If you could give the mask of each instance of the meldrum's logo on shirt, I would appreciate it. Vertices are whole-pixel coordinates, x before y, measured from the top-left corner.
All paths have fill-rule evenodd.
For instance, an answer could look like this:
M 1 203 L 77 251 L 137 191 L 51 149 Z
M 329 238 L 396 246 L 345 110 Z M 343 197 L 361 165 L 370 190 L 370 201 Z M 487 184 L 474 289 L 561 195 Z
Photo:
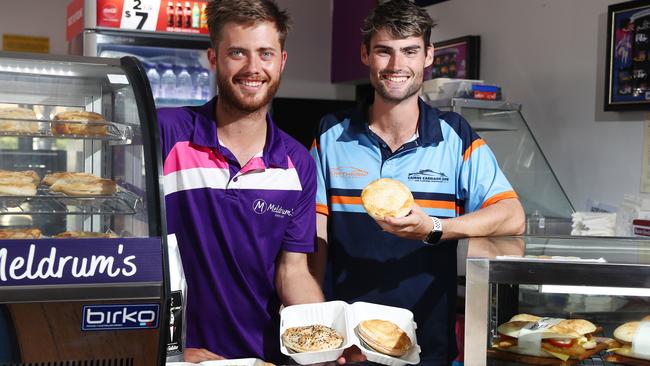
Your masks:
M 443 183 L 449 181 L 449 177 L 445 174 L 441 172 L 436 172 L 430 169 L 424 169 L 417 172 L 411 173 L 408 174 L 408 180 L 418 182 L 428 182 Z
M 361 169 L 354 167 L 346 166 L 344 167 L 339 167 L 331 168 L 330 171 L 331 176 L 338 177 L 349 178 L 353 178 L 364 177 L 368 175 L 368 172 Z
M 256 199 L 253 203 L 252 209 L 255 213 L 261 215 L 271 211 L 276 217 L 283 218 L 286 216 L 293 217 L 293 209 L 286 209 L 279 205 L 274 203 L 268 203 L 263 199 Z

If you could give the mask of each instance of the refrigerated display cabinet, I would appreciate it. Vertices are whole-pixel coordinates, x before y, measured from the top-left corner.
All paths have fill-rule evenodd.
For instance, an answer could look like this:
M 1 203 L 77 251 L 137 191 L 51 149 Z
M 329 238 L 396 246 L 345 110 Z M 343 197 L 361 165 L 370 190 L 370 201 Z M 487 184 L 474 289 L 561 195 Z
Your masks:
M 493 151 L 502 170 L 516 191 L 528 217 L 536 212 L 545 218 L 546 222 L 545 234 L 568 235 L 571 230 L 571 215 L 575 210 L 530 130 L 522 113 L 520 104 L 501 101 L 491 101 L 457 98 L 430 100 L 427 103 L 443 111 L 453 111 L 463 116 Z
M 167 332 L 167 308 L 165 219 L 161 196 L 161 163 L 154 105 L 144 68 L 134 57 L 116 59 L 7 53 L 0 54 L 0 171 L 0 261 L 0 364 L 79 365 L 151 365 L 164 363 Z M 59 190 L 41 180 L 47 175 L 56 172 L 85 173 L 91 184 L 106 184 L 112 188 L 103 192 Z M 35 192 L 15 192 L 6 187 L 13 181 L 3 181 L 2 174 L 11 171 L 32 171 L 39 176 L 34 178 Z M 104 117 L 90 122 L 59 120 L 56 116 L 69 111 L 94 112 Z M 8 229 L 30 232 L 29 236 L 15 240 Z M 6 113 L 18 108 L 21 115 Z M 61 183 L 75 184 L 74 180 Z
M 601 329 L 597 335 L 603 343 L 612 338 L 614 329 L 625 322 L 640 320 L 650 313 L 650 241 L 645 240 L 587 237 L 527 237 L 479 238 L 465 240 L 460 247 L 464 249 L 467 260 L 466 265 L 465 332 L 464 355 L 465 365 L 523 365 L 527 362 L 497 359 L 504 355 L 489 349 L 498 338 L 497 327 L 508 321 L 513 315 L 523 313 L 552 318 L 575 318 L 589 320 Z M 603 350 L 583 361 L 574 363 L 580 365 L 611 365 L 605 360 L 609 352 Z M 559 359 L 549 355 L 545 364 L 562 364 Z

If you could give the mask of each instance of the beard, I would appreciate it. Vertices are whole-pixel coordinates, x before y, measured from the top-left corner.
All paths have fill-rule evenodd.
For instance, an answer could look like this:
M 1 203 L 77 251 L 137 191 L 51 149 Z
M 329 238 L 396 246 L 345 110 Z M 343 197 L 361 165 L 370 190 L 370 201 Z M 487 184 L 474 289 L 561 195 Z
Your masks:
M 398 103 L 403 101 L 418 93 L 423 83 L 423 70 L 412 74 L 411 78 L 412 82 L 410 86 L 404 90 L 396 91 L 388 89 L 384 84 L 380 82 L 381 75 L 388 75 L 392 73 L 397 74 L 404 74 L 401 73 L 382 70 L 377 75 L 373 75 L 370 79 L 370 82 L 377 94 L 383 99 L 390 102 Z
M 231 77 L 221 74 L 217 69 L 217 83 L 219 99 L 229 108 L 246 113 L 253 113 L 258 111 L 268 105 L 277 92 L 280 84 L 280 75 L 275 78 L 271 78 L 266 81 L 267 85 L 266 89 L 260 93 L 251 94 L 241 93 L 236 90 L 237 86 L 231 81 L 235 78 L 248 75 L 238 75 Z

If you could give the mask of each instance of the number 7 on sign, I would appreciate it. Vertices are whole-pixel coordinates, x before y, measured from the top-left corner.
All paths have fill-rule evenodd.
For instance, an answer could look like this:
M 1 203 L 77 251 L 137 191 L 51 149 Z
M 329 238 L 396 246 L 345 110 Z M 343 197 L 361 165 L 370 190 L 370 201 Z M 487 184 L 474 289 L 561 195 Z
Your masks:
M 120 27 L 123 29 L 132 29 L 154 31 L 156 30 L 158 16 L 160 5 L 160 0 L 125 0 L 124 3 L 123 12 Z

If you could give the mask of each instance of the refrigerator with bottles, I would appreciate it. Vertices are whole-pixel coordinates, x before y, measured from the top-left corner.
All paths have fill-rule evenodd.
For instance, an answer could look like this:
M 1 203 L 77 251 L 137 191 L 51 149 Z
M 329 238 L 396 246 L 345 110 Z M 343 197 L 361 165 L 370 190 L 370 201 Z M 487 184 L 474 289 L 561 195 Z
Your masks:
M 143 63 L 150 83 L 156 106 L 161 107 L 203 104 L 216 94 L 216 85 L 207 57 L 207 50 L 210 46 L 205 10 L 208 0 L 181 1 L 155 0 L 72 0 L 67 6 L 67 35 L 69 54 L 78 55 L 120 58 L 126 56 L 134 56 Z

